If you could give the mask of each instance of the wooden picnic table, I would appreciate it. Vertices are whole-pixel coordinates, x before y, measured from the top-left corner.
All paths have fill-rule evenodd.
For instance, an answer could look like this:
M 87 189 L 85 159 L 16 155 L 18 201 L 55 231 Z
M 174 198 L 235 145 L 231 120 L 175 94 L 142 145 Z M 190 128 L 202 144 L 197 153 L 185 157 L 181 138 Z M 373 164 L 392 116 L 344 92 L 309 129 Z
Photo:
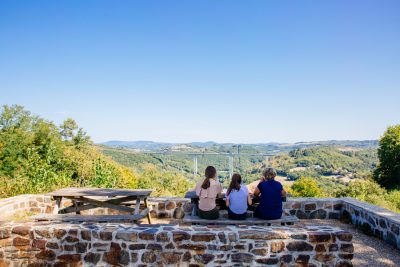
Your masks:
M 51 196 L 56 200 L 56 205 L 53 214 L 64 214 L 73 213 L 80 214 L 81 211 L 99 208 L 107 208 L 130 213 L 133 219 L 137 220 L 146 216 L 150 225 L 151 221 L 147 204 L 147 197 L 151 194 L 152 190 L 111 189 L 105 188 L 78 188 L 73 187 L 61 189 L 47 194 Z M 61 205 L 63 198 L 72 200 L 73 205 L 61 209 Z M 118 215 L 108 215 L 110 222 L 114 216 L 117 220 L 124 216 Z M 142 201 L 144 205 L 144 208 L 141 212 L 140 207 Z M 81 216 L 74 216 L 75 221 Z M 134 208 L 130 207 L 134 203 Z

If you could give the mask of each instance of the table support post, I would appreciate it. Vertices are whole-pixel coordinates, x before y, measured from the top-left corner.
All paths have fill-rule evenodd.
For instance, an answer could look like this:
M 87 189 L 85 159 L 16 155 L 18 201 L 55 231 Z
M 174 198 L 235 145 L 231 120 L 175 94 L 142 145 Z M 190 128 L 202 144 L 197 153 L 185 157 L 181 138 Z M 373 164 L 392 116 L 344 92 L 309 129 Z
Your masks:
M 55 202 L 55 206 L 53 210 L 53 214 L 58 214 L 58 213 L 61 208 L 62 197 L 53 197 L 56 203 Z
M 145 209 L 147 209 L 148 211 L 146 216 L 147 216 L 148 223 L 151 224 L 150 212 L 149 212 L 147 201 L 147 197 L 145 197 L 144 200 Z
M 198 198 L 193 198 L 192 197 L 191 202 L 193 206 L 192 211 L 192 216 L 198 216 L 198 212 L 199 200 Z
M 76 207 L 83 206 L 83 203 L 75 200 L 72 200 L 73 206 Z M 77 209 L 76 214 L 80 214 L 82 213 L 78 210 Z
M 139 214 L 140 206 L 141 199 L 139 196 L 136 200 L 135 208 L 134 210 L 134 214 Z

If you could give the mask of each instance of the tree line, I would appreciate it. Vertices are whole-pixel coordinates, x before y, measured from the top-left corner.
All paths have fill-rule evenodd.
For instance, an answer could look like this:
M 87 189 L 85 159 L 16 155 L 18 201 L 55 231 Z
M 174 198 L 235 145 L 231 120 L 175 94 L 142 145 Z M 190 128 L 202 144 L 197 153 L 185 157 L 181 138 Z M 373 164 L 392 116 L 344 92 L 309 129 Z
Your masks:
M 358 179 L 350 182 L 347 186 L 327 186 L 321 183 L 321 180 L 304 176 L 294 182 L 292 186 L 289 190 L 292 195 L 303 197 L 322 197 L 326 196 L 335 197 L 353 197 L 391 210 L 396 212 L 400 212 L 400 125 L 389 126 L 380 139 L 377 154 L 378 158 L 378 162 L 375 168 L 367 174 L 366 179 L 362 180 Z
M 140 171 L 119 164 L 101 153 L 93 143 L 85 131 L 72 119 L 68 119 L 58 126 L 51 122 L 31 113 L 19 105 L 9 106 L 5 105 L 0 108 L 0 197 L 7 197 L 20 194 L 35 193 L 45 193 L 60 188 L 74 186 L 83 187 L 128 188 L 148 188 L 155 189 L 154 195 L 183 195 L 185 191 L 192 186 L 182 175 L 165 172 L 155 166 L 148 164 Z

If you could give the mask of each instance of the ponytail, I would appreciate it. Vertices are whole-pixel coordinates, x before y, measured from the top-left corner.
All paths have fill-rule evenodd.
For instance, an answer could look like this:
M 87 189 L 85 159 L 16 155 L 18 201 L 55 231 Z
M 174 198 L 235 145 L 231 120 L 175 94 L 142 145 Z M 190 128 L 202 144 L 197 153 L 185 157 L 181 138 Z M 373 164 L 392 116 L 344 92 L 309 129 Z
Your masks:
M 216 170 L 215 167 L 211 166 L 208 166 L 205 170 L 205 177 L 206 177 L 203 182 L 201 187 L 204 189 L 208 189 L 210 186 L 210 179 L 215 178 L 216 174 Z

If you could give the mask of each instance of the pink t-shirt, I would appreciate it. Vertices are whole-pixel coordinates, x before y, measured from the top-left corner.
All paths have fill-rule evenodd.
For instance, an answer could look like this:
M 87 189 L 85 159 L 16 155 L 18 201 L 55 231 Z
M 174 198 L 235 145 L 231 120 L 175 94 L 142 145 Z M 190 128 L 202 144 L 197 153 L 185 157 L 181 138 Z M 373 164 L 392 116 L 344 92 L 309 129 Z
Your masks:
M 197 182 L 195 190 L 197 195 L 199 196 L 199 209 L 203 210 L 204 211 L 209 211 L 215 208 L 216 206 L 215 200 L 216 200 L 217 195 L 221 193 L 222 191 L 222 187 L 220 183 L 214 179 L 210 179 L 210 187 L 206 189 L 201 188 L 204 179 L 198 182 Z

